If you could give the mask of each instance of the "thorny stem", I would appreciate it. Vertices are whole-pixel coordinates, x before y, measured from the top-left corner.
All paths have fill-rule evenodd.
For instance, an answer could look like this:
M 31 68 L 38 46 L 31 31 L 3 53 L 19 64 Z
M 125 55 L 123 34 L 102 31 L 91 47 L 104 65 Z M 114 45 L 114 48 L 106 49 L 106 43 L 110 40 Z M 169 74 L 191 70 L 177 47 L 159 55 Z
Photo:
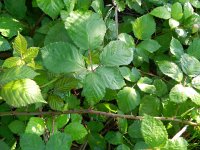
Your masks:
M 142 116 L 126 115 L 111 113 L 99 111 L 88 109 L 82 109 L 78 110 L 70 110 L 62 112 L 55 111 L 49 112 L 18 112 L 14 111 L 6 112 L 0 112 L 0 116 L 15 116 L 32 115 L 52 115 L 69 114 L 93 114 L 105 116 L 115 118 L 121 118 L 133 120 L 141 120 L 145 117 Z M 170 121 L 177 122 L 188 125 L 195 126 L 200 126 L 200 123 L 192 122 L 193 121 L 184 120 L 173 117 L 153 117 L 156 119 L 164 121 Z

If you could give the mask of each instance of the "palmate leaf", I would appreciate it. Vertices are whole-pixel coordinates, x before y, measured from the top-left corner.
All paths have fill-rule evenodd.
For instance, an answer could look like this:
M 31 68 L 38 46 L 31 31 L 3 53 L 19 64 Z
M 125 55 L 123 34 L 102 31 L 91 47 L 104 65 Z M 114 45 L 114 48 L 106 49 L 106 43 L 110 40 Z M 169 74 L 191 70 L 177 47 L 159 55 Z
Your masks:
M 130 64 L 133 59 L 133 50 L 130 48 L 128 46 L 125 42 L 119 41 L 111 41 L 109 44 L 104 47 L 103 51 L 100 56 L 100 60 L 103 65 L 110 66 L 115 66 L 126 65 Z
M 69 17 L 65 20 L 65 27 L 67 30 L 68 34 L 75 44 L 80 48 L 86 50 L 90 49 L 92 50 L 97 48 L 102 44 L 106 30 L 106 26 L 102 18 L 98 14 L 87 11 L 86 12 L 82 12 L 74 11 L 76 12 L 71 12 Z
M 68 43 L 60 42 L 54 42 L 56 43 L 52 43 L 46 46 L 41 49 L 43 63 L 46 68 L 50 71 L 54 73 L 65 73 L 76 72 L 81 71 L 85 69 L 85 64 L 83 58 L 83 57 L 77 49 L 76 47 Z
M 33 80 L 29 79 L 22 79 L 20 80 L 12 81 L 6 84 L 2 87 L 1 94 L 2 98 L 6 101 L 6 103 L 14 107 L 18 107 L 27 106 L 28 104 L 39 103 L 39 102 L 46 103 L 42 96 L 38 85 Z
M 168 136 L 167 131 L 165 127 L 162 122 L 162 121 L 156 119 L 151 116 L 145 115 L 143 121 L 142 120 L 141 130 L 143 137 L 146 143 L 152 148 L 156 147 L 157 148 L 161 147 L 165 145 L 168 139 Z
M 63 0 L 36 0 L 38 7 L 47 14 L 53 19 L 54 19 L 58 16 L 60 12 L 64 7 L 64 5 Z
M 152 34 L 155 32 L 156 28 L 156 24 L 153 17 L 151 15 L 147 14 L 148 15 L 144 15 L 136 19 L 133 24 L 133 30 L 135 37 L 141 40 L 148 39 L 150 39 Z
M 32 79 L 36 76 L 40 74 L 37 73 L 29 67 L 25 66 L 20 66 L 18 67 L 13 67 L 9 69 L 8 69 L 0 75 L 0 84 L 2 84 L 2 85 L 7 83 L 11 81 L 22 79 L 23 79 L 27 78 Z

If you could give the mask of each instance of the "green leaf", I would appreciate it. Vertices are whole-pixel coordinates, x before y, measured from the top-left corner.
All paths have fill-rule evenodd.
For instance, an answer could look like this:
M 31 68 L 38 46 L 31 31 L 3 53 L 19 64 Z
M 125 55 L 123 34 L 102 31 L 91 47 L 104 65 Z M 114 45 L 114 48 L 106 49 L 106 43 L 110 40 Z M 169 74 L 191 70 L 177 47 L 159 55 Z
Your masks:
M 200 100 L 199 102 L 200 96 L 200 95 L 196 90 L 191 87 L 185 87 L 185 92 L 186 94 L 191 100 L 193 102 L 197 105 L 200 105 Z
M 61 111 L 63 111 L 64 106 L 64 102 L 59 96 L 55 95 L 49 95 L 48 98 L 48 103 L 51 109 Z
M 90 49 L 92 50 L 96 49 L 100 47 L 104 39 L 104 36 L 106 32 L 106 26 L 102 18 L 98 14 L 87 11 L 85 12 L 71 12 L 69 17 L 66 19 L 65 23 L 65 27 L 70 37 L 77 46 L 82 49 L 86 50 Z
M 134 48 L 135 46 L 134 40 L 132 36 L 126 33 L 122 33 L 118 35 L 118 39 L 121 41 L 125 42 L 130 48 Z
M 17 35 L 18 31 L 21 31 L 23 27 L 21 23 L 17 20 L 11 17 L 1 16 L 0 19 L 0 31 L 3 36 L 10 38 L 16 35 Z
M 200 75 L 197 76 L 192 79 L 192 86 L 197 89 L 200 90 Z
M 97 132 L 97 133 L 101 131 L 104 127 L 103 123 L 101 122 L 93 121 L 89 121 L 87 124 L 87 126 L 91 133 L 92 132 Z
M 147 77 L 141 77 L 137 83 L 137 84 L 141 91 L 148 93 L 151 93 L 152 94 L 156 92 L 156 88 L 153 84 L 153 80 Z
M 106 87 L 105 86 L 103 82 L 102 83 L 102 78 L 96 73 L 92 73 L 94 72 L 90 73 L 86 76 L 86 77 L 84 81 L 82 94 L 86 97 L 86 99 L 90 105 L 93 105 L 99 102 L 104 96 L 106 91 L 105 90 Z
M 194 11 L 194 10 L 190 2 L 186 2 L 184 5 L 184 19 L 186 19 L 193 15 Z
M 163 19 L 167 19 L 171 18 L 171 15 L 167 7 L 163 6 L 160 6 L 155 8 L 149 13 L 152 15 L 159 18 Z
M 126 145 L 124 144 L 120 144 L 122 145 L 117 146 L 116 150 L 130 150 L 130 148 Z
M 109 131 L 105 136 L 105 138 L 108 142 L 109 143 L 114 145 L 118 145 L 123 143 L 123 135 L 119 132 Z
M 46 150 L 70 150 L 72 144 L 72 140 L 70 135 L 63 133 L 59 133 L 59 132 L 51 136 L 50 137 L 49 141 L 48 141 L 46 146 Z
M 115 90 L 115 89 L 119 89 L 123 87 L 125 84 L 125 83 L 122 76 L 121 75 L 119 70 L 117 69 L 119 68 L 109 67 L 101 67 L 97 69 L 96 72 L 102 79 L 102 81 L 105 86 L 105 87 Z
M 156 28 L 156 24 L 153 17 L 151 15 L 147 14 L 148 15 L 144 15 L 136 19 L 133 23 L 133 30 L 135 37 L 141 40 L 150 39 L 152 34 L 155 32 Z
M 136 143 L 134 147 L 134 150 L 146 150 L 150 149 L 148 145 L 144 142 L 142 141 L 140 141 Z
M 173 140 L 169 139 L 166 144 L 164 148 L 162 149 L 167 150 L 177 150 L 179 149 L 183 150 L 187 150 L 187 148 L 188 144 L 186 140 L 181 137 L 180 137 L 177 139 Z
M 92 132 L 94 133 L 90 133 L 88 136 L 88 142 L 91 149 L 98 149 L 102 150 L 106 149 L 106 144 L 107 144 L 104 137 L 100 134 L 96 133 Z
M 47 45 L 51 43 L 58 42 L 66 42 L 70 41 L 71 42 L 70 38 L 69 38 L 67 30 L 66 30 L 63 22 L 59 22 L 57 23 L 49 29 L 49 30 L 45 38 L 44 45 Z
M 181 3 L 177 2 L 173 4 L 171 10 L 171 14 L 172 18 L 176 20 L 180 20 L 183 16 L 183 12 Z
M 190 77 L 194 77 L 200 74 L 200 62 L 194 57 L 187 54 L 183 54 L 185 55 L 182 55 L 180 60 L 182 69 L 184 73 L 188 75 Z
M 127 133 L 128 123 L 127 119 L 119 118 L 117 118 L 117 123 L 119 131 L 124 134 Z M 120 114 L 124 115 L 124 113 L 119 110 L 118 109 L 118 114 Z
M 128 81 L 133 82 L 137 82 L 135 81 L 139 80 L 140 76 L 141 76 L 139 71 L 135 68 L 132 68 L 131 70 L 127 67 L 120 67 L 119 69 L 123 77 Z
M 56 123 L 58 128 L 62 128 L 63 127 L 68 123 L 70 118 L 70 114 L 62 114 L 58 116 L 55 118 L 55 123 Z
M 5 7 L 8 12 L 17 18 L 21 19 L 25 17 L 27 9 L 26 4 L 25 5 L 26 0 L 18 0 L 16 5 L 16 1 L 14 0 L 4 0 Z
M 140 96 L 138 92 L 134 89 L 129 87 L 124 87 L 123 89 L 118 92 L 117 97 L 117 103 L 120 110 L 125 113 L 129 112 L 133 110 L 139 105 L 140 101 Z
M 22 56 L 22 54 L 26 52 L 27 48 L 27 42 L 25 38 L 24 38 L 19 32 L 17 36 L 14 40 L 13 47 L 16 52 L 20 55 Z
M 200 59 L 200 38 L 195 38 L 191 44 L 190 45 L 188 49 L 187 48 L 187 53 L 192 56 L 197 57 L 195 58 Z
M 182 81 L 183 77 L 183 74 L 181 70 L 175 63 L 168 61 L 159 61 L 158 64 L 158 66 L 162 73 L 170 77 L 178 82 Z
M 83 57 L 77 49 L 76 47 L 68 43 L 69 44 L 62 42 L 54 42 L 56 43 L 52 43 L 46 46 L 41 49 L 42 57 L 43 62 L 45 67 L 49 70 L 54 73 L 66 73 L 82 71 L 85 69 L 85 64 L 83 58 Z
M 0 146 L 2 150 L 10 150 L 9 146 L 3 141 L 1 139 L 0 144 Z
M 156 119 L 150 116 L 146 115 L 145 115 L 143 120 L 142 123 L 141 128 L 142 134 L 146 143 L 153 148 L 157 147 L 157 148 L 161 147 L 165 145 L 168 139 L 168 135 L 165 127 L 162 122 L 162 121 Z
M 19 120 L 15 120 L 11 122 L 8 126 L 10 130 L 14 133 L 19 135 L 23 133 L 25 129 L 25 125 L 24 122 L 23 122 Z
M 180 22 L 172 18 L 170 18 L 169 21 L 169 25 L 171 29 L 177 28 L 180 24 Z
M 156 51 L 161 47 L 159 43 L 157 41 L 150 39 L 146 40 L 145 40 L 141 42 L 137 45 L 137 48 L 141 48 L 151 53 L 155 52 Z
M 31 47 L 27 49 L 27 50 L 23 55 L 23 60 L 28 63 L 29 62 L 30 62 L 35 58 L 37 57 L 39 51 L 39 47 Z
M 145 114 L 153 116 L 159 116 L 160 114 L 160 110 L 161 110 L 160 108 L 161 104 L 159 99 L 156 97 L 151 95 L 147 95 L 143 97 L 140 104 L 139 111 L 139 115 L 144 116 Z
M 138 139 L 142 139 L 143 137 L 141 130 L 141 121 L 139 120 L 135 120 L 128 128 L 128 135 L 132 138 Z
M 23 79 L 27 78 L 32 79 L 36 76 L 40 74 L 37 73 L 29 67 L 25 66 L 20 66 L 18 67 L 13 67 L 9 69 L 6 69 L 5 72 L 3 72 L 0 76 L 0 84 L 2 84 L 2 85 L 7 83 L 11 81 L 22 79 Z
M 64 7 L 64 5 L 63 0 L 58 0 L 54 1 L 50 0 L 36 0 L 38 6 L 42 11 L 48 15 L 53 19 L 54 19 L 58 16 L 60 12 Z
M 45 132 L 45 127 L 46 129 L 45 124 L 45 123 L 44 119 L 37 117 L 31 117 L 27 125 L 25 132 L 26 133 L 41 135 Z
M 73 122 L 69 124 L 65 127 L 64 132 L 70 135 L 71 135 L 72 139 L 74 140 L 78 140 L 82 139 L 88 134 L 87 131 L 83 125 L 77 122 Z
M 160 97 L 163 96 L 168 93 L 168 88 L 164 81 L 163 81 L 160 79 L 155 79 L 153 83 L 156 88 L 156 95 Z
M 176 103 L 182 103 L 186 101 L 188 97 L 187 96 L 185 92 L 185 88 L 182 84 L 178 84 L 174 86 L 171 90 L 169 94 L 170 101 L 172 101 Z
M 200 8 L 200 1 L 198 0 L 190 0 L 190 2 L 193 6 L 194 7 L 196 8 Z
M 43 141 L 39 136 L 35 134 L 30 134 L 26 133 L 22 135 L 20 139 L 20 145 L 22 149 L 23 150 L 45 150 L 45 145 Z
M 39 102 L 46 103 L 41 94 L 39 86 L 33 80 L 29 79 L 22 79 L 20 80 L 12 81 L 6 84 L 2 87 L 1 95 L 2 97 L 6 102 L 8 104 L 14 107 L 19 107 L 26 106 L 29 104 L 37 103 Z
M 9 42 L 2 36 L 0 34 L 0 52 L 3 51 L 5 51 L 11 49 Z
M 2 67 L 6 68 L 10 68 L 18 66 L 21 66 L 25 64 L 25 62 L 19 57 L 9 57 L 11 58 L 7 58 L 4 62 L 2 66 Z
M 133 59 L 133 50 L 126 45 L 127 44 L 121 41 L 111 41 L 109 44 L 104 47 L 103 51 L 100 56 L 100 60 L 103 65 L 110 66 L 115 66 L 126 65 L 130 64 Z
M 102 0 L 93 0 L 91 6 L 95 11 L 97 13 L 101 15 L 103 14 L 104 10 L 104 1 Z
M 184 50 L 182 45 L 181 45 L 180 41 L 176 39 L 173 37 L 172 38 L 172 39 L 170 43 L 170 51 L 176 58 L 180 59 L 182 57 L 180 56 L 184 54 Z

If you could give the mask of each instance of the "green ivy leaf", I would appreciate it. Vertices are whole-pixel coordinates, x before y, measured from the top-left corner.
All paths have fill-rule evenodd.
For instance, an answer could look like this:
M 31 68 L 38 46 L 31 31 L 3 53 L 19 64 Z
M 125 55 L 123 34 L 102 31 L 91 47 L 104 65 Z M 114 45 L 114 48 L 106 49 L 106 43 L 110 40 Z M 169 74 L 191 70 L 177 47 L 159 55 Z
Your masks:
M 25 66 L 20 66 L 18 67 L 13 67 L 9 69 L 6 69 L 5 72 L 3 72 L 0 76 L 0 84 L 2 84 L 2 85 L 7 83 L 11 81 L 22 79 L 23 79 L 27 78 L 32 79 L 36 76 L 40 74 L 36 73 L 33 69 L 32 71 L 32 68 Z
M 11 49 L 9 42 L 2 36 L 0 34 L 0 52 L 3 51 L 5 51 Z
M 148 15 L 144 15 L 136 19 L 133 23 L 133 30 L 135 37 L 141 40 L 150 39 L 152 34 L 155 32 L 156 28 L 156 24 L 153 17 L 151 15 L 147 14 Z
M 26 14 L 27 8 L 25 2 L 26 4 L 26 0 L 18 0 L 16 5 L 16 1 L 14 0 L 4 0 L 5 7 L 7 11 L 17 18 L 22 19 L 24 18 Z
M 187 54 L 183 54 L 185 55 L 182 55 L 180 60 L 182 69 L 184 73 L 188 75 L 190 77 L 194 77 L 200 74 L 200 62 L 194 57 Z
M 180 59 L 182 57 L 180 56 L 184 54 L 184 50 L 182 45 L 181 45 L 180 41 L 176 39 L 173 37 L 172 38 L 172 39 L 170 43 L 170 51 L 176 58 Z
M 161 110 L 160 108 L 161 104 L 159 99 L 155 96 L 149 95 L 145 95 L 142 99 L 140 104 L 139 111 L 139 115 L 140 115 L 144 116 L 145 114 L 148 115 L 155 116 L 159 116 L 160 114 L 160 110 Z
M 161 147 L 165 145 L 168 139 L 168 135 L 165 127 L 162 122 L 162 121 L 156 119 L 150 116 L 146 115 L 145 115 L 143 120 L 142 121 L 141 129 L 142 133 L 143 136 L 146 143 L 150 146 L 152 147 L 150 148 L 157 148 Z
M 156 51 L 161 47 L 159 43 L 157 41 L 150 39 L 146 40 L 145 40 L 141 42 L 137 45 L 137 48 L 140 48 L 145 50 L 151 53 L 155 52 Z
M 87 11 L 83 13 L 84 12 L 79 12 L 75 11 L 77 12 L 71 12 L 69 17 L 66 19 L 65 23 L 65 27 L 67 30 L 68 34 L 75 44 L 82 49 L 86 50 L 90 49 L 93 50 L 99 48 L 103 42 L 106 31 L 106 26 L 102 18 L 98 14 Z
M 118 92 L 117 97 L 117 103 L 120 110 L 125 113 L 129 112 L 133 110 L 139 105 L 140 101 L 140 96 L 138 92 L 134 89 L 129 87 L 124 87 L 123 89 Z
M 174 86 L 171 90 L 169 94 L 170 101 L 172 101 L 176 103 L 182 103 L 186 101 L 188 97 L 187 96 L 185 92 L 185 88 L 182 84 L 178 84 Z
M 63 133 L 59 133 L 59 132 L 51 136 L 50 137 L 49 141 L 48 141 L 46 146 L 46 150 L 69 150 L 71 149 L 72 141 L 71 136 L 67 134 Z
M 37 117 L 31 117 L 27 125 L 25 132 L 26 133 L 41 135 L 45 132 L 45 127 L 46 129 L 45 124 L 45 123 L 44 119 Z
M 42 57 L 43 62 L 45 67 L 49 70 L 54 73 L 66 73 L 82 71 L 85 69 L 85 64 L 82 56 L 75 46 L 62 42 L 54 42 L 56 43 L 52 43 L 46 46 L 41 49 Z
M 181 3 L 177 2 L 173 4 L 171 10 L 171 14 L 172 18 L 176 20 L 180 20 L 183 16 L 183 12 Z
M 104 96 L 106 91 L 105 90 L 106 87 L 105 86 L 103 82 L 102 83 L 102 78 L 96 73 L 92 73 L 94 72 L 90 73 L 89 73 L 86 77 L 84 81 L 83 89 L 82 93 L 86 98 L 86 99 L 90 105 L 93 105 L 99 102 Z
M 27 106 L 28 104 L 39 103 L 37 102 L 46 103 L 42 96 L 38 85 L 33 80 L 29 79 L 22 79 L 20 80 L 12 81 L 6 84 L 2 87 L 1 94 L 2 98 L 6 101 L 6 103 L 14 107 L 18 107 Z
M 1 16 L 0 19 L 0 31 L 3 36 L 10 38 L 16 35 L 17 35 L 18 31 L 21 31 L 23 28 L 22 24 L 17 20 L 11 17 L 5 16 Z
M 54 19 L 58 16 L 60 12 L 64 7 L 64 5 L 63 0 L 58 0 L 54 1 L 50 0 L 36 0 L 38 6 L 43 12 L 47 14 L 53 19 Z
M 97 69 L 96 72 L 96 73 L 100 75 L 102 79 L 103 84 L 104 82 L 105 87 L 115 90 L 115 89 L 119 89 L 123 87 L 125 84 L 125 83 L 122 76 L 121 75 L 119 70 L 117 69 L 119 68 L 109 67 L 101 67 Z
M 103 65 L 110 66 L 115 66 L 126 65 L 130 64 L 133 59 L 133 50 L 126 45 L 127 44 L 121 41 L 111 41 L 109 44 L 104 47 L 103 51 L 100 56 L 100 60 Z
M 167 19 L 171 18 L 171 15 L 167 7 L 165 6 L 160 6 L 155 8 L 149 13 L 152 15 L 159 18 L 163 19 Z
M 170 77 L 178 82 L 182 81 L 183 77 L 183 74 L 181 70 L 175 63 L 168 61 L 159 61 L 158 64 L 158 66 L 162 73 Z
M 84 138 L 88 133 L 84 126 L 81 124 L 77 122 L 73 122 L 69 124 L 65 127 L 64 132 L 70 135 L 71 135 L 73 141 L 74 140 L 79 140 Z
M 152 94 L 156 92 L 156 88 L 153 84 L 153 80 L 147 77 L 141 77 L 137 83 L 137 84 L 141 91 L 148 93 L 151 93 Z
M 23 133 L 25 129 L 25 125 L 24 122 L 23 122 L 19 120 L 15 120 L 11 122 L 8 126 L 10 130 L 14 133 L 19 135 Z
M 200 59 L 200 38 L 195 38 L 191 44 L 190 45 L 188 49 L 187 48 L 187 53 L 192 56 L 197 57 L 195 58 Z
M 39 150 L 43 150 L 45 149 L 45 145 L 43 141 L 39 136 L 35 134 L 30 134 L 26 133 L 22 135 L 20 139 L 20 145 L 22 149 L 23 150 L 34 150 L 32 149 L 37 150 L 35 149 Z
M 123 143 L 123 135 L 119 132 L 109 131 L 105 136 L 105 138 L 108 142 L 109 143 L 114 145 L 118 145 Z

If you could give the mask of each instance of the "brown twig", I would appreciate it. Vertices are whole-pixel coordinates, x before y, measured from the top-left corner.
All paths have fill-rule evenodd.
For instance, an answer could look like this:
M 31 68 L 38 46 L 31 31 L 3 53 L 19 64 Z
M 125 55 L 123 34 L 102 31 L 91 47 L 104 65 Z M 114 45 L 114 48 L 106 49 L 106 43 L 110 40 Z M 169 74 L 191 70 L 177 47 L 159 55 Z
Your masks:
M 33 36 L 35 32 L 35 31 L 41 22 L 45 15 L 45 13 L 43 13 L 36 22 L 32 29 L 31 28 L 30 35 Z
M 105 116 L 115 118 L 121 118 L 133 120 L 141 120 L 145 117 L 142 116 L 126 115 L 111 113 L 99 111 L 88 109 L 82 109 L 78 110 L 70 110 L 62 112 L 52 111 L 44 112 L 19 112 L 15 111 L 5 112 L 0 112 L 0 116 L 15 116 L 32 115 L 52 115 L 69 114 L 93 114 Z M 170 121 L 177 122 L 188 125 L 195 126 L 200 126 L 200 123 L 192 122 L 193 121 L 184 120 L 173 117 L 153 117 L 156 119 L 164 121 Z

